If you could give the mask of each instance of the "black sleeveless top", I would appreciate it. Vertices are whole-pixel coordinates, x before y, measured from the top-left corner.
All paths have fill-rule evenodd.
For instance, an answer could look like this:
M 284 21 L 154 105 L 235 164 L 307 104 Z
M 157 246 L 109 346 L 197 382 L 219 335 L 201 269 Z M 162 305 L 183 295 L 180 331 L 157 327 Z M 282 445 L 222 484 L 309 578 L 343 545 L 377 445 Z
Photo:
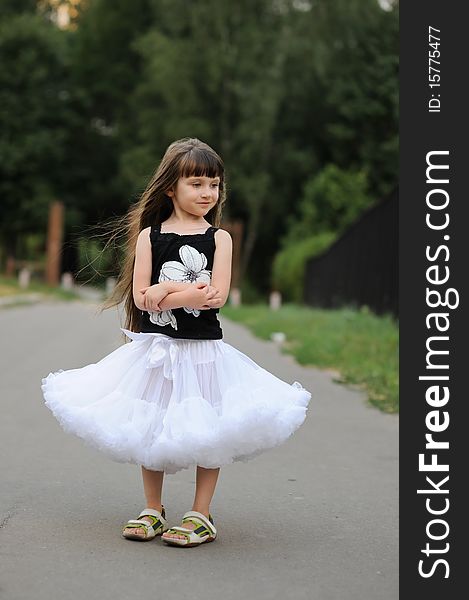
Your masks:
M 193 283 L 203 282 L 210 285 L 215 249 L 215 240 L 214 235 L 218 228 L 211 226 L 202 234 L 178 234 L 173 232 L 161 233 L 159 224 L 151 227 L 150 236 L 152 251 L 152 267 L 151 286 L 166 280 Z M 174 338 L 195 339 L 220 339 L 224 336 L 217 316 L 219 308 L 204 310 L 183 307 L 157 312 L 142 311 L 141 326 L 141 332 L 162 333 Z

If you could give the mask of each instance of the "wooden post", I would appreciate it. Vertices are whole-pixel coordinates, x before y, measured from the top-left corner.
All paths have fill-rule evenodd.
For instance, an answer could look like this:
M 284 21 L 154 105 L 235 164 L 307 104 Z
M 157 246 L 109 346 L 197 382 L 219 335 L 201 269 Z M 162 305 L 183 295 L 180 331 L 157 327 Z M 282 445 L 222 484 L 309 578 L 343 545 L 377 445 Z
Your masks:
M 16 264 L 14 256 L 10 255 L 8 255 L 6 259 L 6 263 L 5 272 L 6 277 L 12 277 L 16 274 L 15 273 Z
M 64 207 L 62 202 L 58 201 L 50 203 L 47 240 L 46 278 L 46 282 L 50 285 L 58 285 L 60 280 L 61 254 L 61 250 L 63 235 Z

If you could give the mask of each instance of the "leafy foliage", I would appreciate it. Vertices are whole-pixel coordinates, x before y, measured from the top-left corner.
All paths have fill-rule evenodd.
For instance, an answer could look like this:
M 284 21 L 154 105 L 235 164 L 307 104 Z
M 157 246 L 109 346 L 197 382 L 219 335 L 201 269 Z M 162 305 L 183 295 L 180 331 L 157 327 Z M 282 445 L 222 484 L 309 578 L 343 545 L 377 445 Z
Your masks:
M 23 233 L 45 227 L 48 205 L 55 192 L 55 187 L 60 176 L 65 141 L 66 119 L 66 92 L 63 88 L 64 68 L 64 40 L 62 34 L 54 27 L 37 16 L 24 13 L 4 20 L 0 25 L 0 192 L 2 200 L 0 235 L 7 245 Z
M 323 170 L 306 181 L 299 205 L 299 215 L 295 218 L 290 217 L 288 230 L 281 242 L 282 248 L 275 256 L 273 264 L 273 285 L 282 292 L 288 301 L 302 302 L 305 266 L 308 259 L 319 254 L 329 247 L 337 238 L 360 214 L 371 203 L 367 193 L 367 180 L 364 172 L 356 173 L 342 170 L 334 165 L 327 165 Z
M 241 272 L 264 293 L 271 287 L 270 260 L 287 241 L 341 231 L 369 202 L 380 199 L 395 183 L 397 168 L 397 125 L 398 9 L 383 11 L 375 0 L 322 0 L 298 2 L 294 0 L 206 0 L 190 3 L 183 0 L 116 0 L 111 7 L 106 0 L 83 0 L 75 29 L 59 31 L 27 1 L 0 0 L 4 15 L 0 33 L 0 183 L 3 244 L 13 245 L 22 232 L 44 232 L 48 201 L 58 197 L 66 203 L 67 236 L 124 211 L 141 192 L 168 144 L 178 137 L 197 136 L 213 146 L 222 156 L 227 168 L 228 190 L 227 219 L 241 218 L 246 223 Z
M 371 202 L 367 192 L 367 179 L 364 172 L 343 171 L 335 165 L 330 164 L 317 174 L 306 181 L 299 205 L 299 212 L 298 217 L 289 221 L 290 225 L 287 234 L 282 241 L 283 246 L 287 245 L 314 233 L 319 233 L 325 231 L 333 231 L 339 234 L 352 224 L 356 219 Z
M 334 232 L 324 231 L 317 235 L 304 238 L 298 238 L 297 241 L 289 244 L 282 250 L 276 254 L 273 264 L 272 273 L 272 279 L 273 287 L 282 293 L 285 300 L 301 303 L 303 301 L 304 279 L 305 266 L 307 261 L 310 257 L 318 255 L 333 243 L 337 236 Z

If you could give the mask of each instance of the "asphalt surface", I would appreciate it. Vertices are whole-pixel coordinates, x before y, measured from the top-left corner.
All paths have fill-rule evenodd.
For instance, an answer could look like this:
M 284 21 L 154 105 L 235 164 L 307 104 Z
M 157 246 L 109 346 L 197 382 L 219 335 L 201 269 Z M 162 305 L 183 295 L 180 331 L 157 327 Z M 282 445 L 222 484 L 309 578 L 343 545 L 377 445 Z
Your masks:
M 0 393 L 2 416 L 0 423 L 0 600 L 87 599 L 146 598 L 224 600 L 394 600 L 398 598 L 398 418 L 367 406 L 363 393 L 334 383 L 329 373 L 297 365 L 291 357 L 282 354 L 274 343 L 255 339 L 247 330 L 222 318 L 224 339 L 287 382 L 299 381 L 313 393 L 305 423 L 286 443 L 248 462 L 222 467 L 211 509 L 219 532 L 216 542 L 193 548 L 168 547 L 159 538 L 146 543 L 121 539 L 121 527 L 145 507 L 139 466 L 115 462 L 63 431 L 43 402 L 40 380 L 52 371 L 81 367 L 101 359 L 122 343 L 118 313 L 111 309 L 97 316 L 95 304 L 51 302 L 31 306 L 0 309 L 1 357 Z M 191 508 L 194 488 L 194 469 L 166 476 L 163 498 L 170 524 L 178 524 L 183 513 Z

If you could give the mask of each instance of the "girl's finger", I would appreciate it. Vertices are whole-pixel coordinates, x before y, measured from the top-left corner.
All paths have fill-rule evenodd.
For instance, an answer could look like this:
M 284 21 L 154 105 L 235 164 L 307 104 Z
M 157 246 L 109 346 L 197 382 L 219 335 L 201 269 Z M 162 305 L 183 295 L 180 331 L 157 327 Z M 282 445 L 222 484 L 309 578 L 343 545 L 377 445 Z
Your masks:
M 216 288 L 212 288 L 208 293 L 208 297 L 212 298 L 218 294 L 219 292 Z

